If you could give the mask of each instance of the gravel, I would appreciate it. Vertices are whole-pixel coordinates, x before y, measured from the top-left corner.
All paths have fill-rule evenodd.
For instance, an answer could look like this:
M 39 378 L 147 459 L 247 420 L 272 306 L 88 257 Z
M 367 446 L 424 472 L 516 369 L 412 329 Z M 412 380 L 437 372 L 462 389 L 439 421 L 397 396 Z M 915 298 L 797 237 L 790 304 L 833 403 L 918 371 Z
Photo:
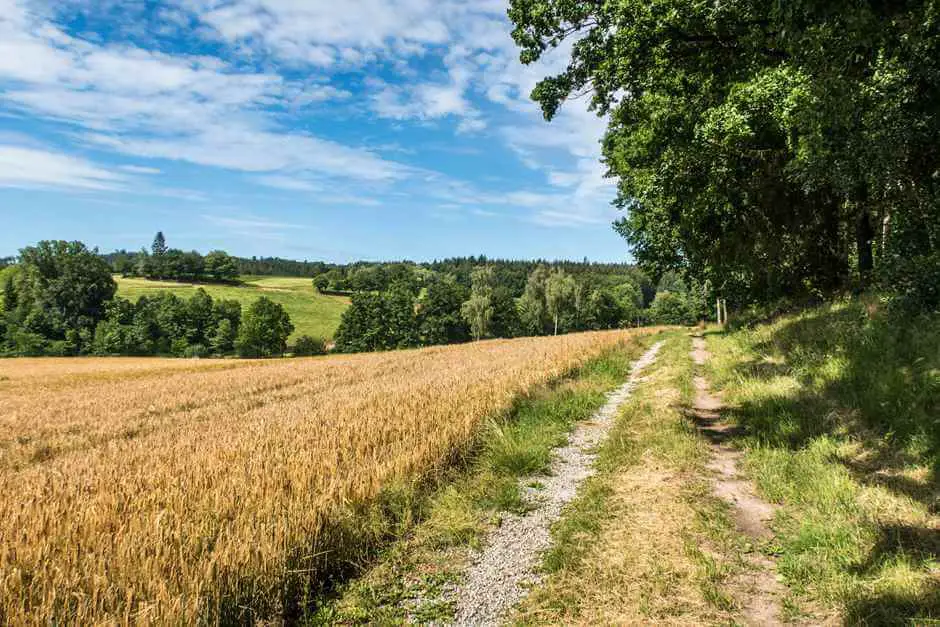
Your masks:
M 525 497 L 533 508 L 524 515 L 506 515 L 501 524 L 485 541 L 483 550 L 474 555 L 464 584 L 456 590 L 456 613 L 454 625 L 496 625 L 510 609 L 524 597 L 529 588 L 542 578 L 536 571 L 542 554 L 551 544 L 550 528 L 561 516 L 563 507 L 574 499 L 580 484 L 594 473 L 595 448 L 606 436 L 615 419 L 618 408 L 629 396 L 643 369 L 653 363 L 662 344 L 660 341 L 651 347 L 632 367 L 627 382 L 609 395 L 606 404 L 590 419 L 579 424 L 570 436 L 568 445 L 555 449 L 550 474 L 526 477 L 520 481 Z M 533 484 L 543 486 L 539 488 L 527 487 Z

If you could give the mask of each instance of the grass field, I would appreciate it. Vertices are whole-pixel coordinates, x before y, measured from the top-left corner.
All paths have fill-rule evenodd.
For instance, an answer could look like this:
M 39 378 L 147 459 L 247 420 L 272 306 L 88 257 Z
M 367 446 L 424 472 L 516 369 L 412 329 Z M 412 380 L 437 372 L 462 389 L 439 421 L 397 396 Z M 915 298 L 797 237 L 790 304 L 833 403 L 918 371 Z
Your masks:
M 225 285 L 197 284 L 152 280 L 115 276 L 118 286 L 118 296 L 132 300 L 161 291 L 168 291 L 182 297 L 188 297 L 200 286 L 214 298 L 237 300 L 245 307 L 261 296 L 265 296 L 282 305 L 288 313 L 295 328 L 291 341 L 302 334 L 331 339 L 339 324 L 341 315 L 350 302 L 346 297 L 321 295 L 313 287 L 310 279 L 289 277 L 262 277 L 244 276 L 240 278 L 243 284 L 239 286 Z
M 648 329 L 494 341 L 408 351 L 274 361 L 188 362 L 158 359 L 21 359 L 0 365 L 0 623 L 249 622 L 266 617 L 295 618 L 302 611 L 305 595 L 328 572 L 359 559 L 364 546 L 381 542 L 408 511 L 415 487 L 467 450 L 489 420 L 506 412 L 523 395 L 615 346 L 634 341 Z

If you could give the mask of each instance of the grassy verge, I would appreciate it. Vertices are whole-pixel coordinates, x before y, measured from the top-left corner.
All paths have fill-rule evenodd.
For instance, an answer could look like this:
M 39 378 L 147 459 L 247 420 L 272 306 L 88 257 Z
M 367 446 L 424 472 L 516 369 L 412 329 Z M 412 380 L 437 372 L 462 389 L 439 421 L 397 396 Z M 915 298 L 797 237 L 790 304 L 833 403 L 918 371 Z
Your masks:
M 780 319 L 774 323 L 724 335 L 710 334 L 711 378 L 731 407 L 729 415 L 746 429 L 738 444 L 747 450 L 745 468 L 765 497 L 782 505 L 774 524 L 779 544 L 778 570 L 794 592 L 788 604 L 796 615 L 803 609 L 821 606 L 837 612 L 850 624 L 919 624 L 940 620 L 940 494 L 937 477 L 940 442 L 940 320 L 936 317 L 902 321 L 882 311 L 876 301 L 847 301 Z
M 551 450 L 565 442 L 568 433 L 578 421 L 586 419 L 603 404 L 607 392 L 621 384 L 629 374 L 630 363 L 655 340 L 650 336 L 636 338 L 594 360 L 569 375 L 522 398 L 510 412 L 493 420 L 481 434 L 477 445 L 460 460 L 440 472 L 426 489 L 405 489 L 407 506 L 390 517 L 376 510 L 376 525 L 386 525 L 395 520 L 394 528 L 386 528 L 386 547 L 358 577 L 336 589 L 307 620 L 312 623 L 345 622 L 395 623 L 410 620 L 427 621 L 452 617 L 454 608 L 441 592 L 456 582 L 469 555 L 487 529 L 498 522 L 502 512 L 519 512 L 525 507 L 518 484 L 519 478 L 545 470 L 549 466 Z
M 588 481 L 554 530 L 554 546 L 543 558 L 547 580 L 530 594 L 516 614 L 516 621 L 522 624 L 549 624 L 570 623 L 593 624 L 669 622 L 713 623 L 729 621 L 734 615 L 734 602 L 728 591 L 729 580 L 745 566 L 739 555 L 749 549 L 738 537 L 725 505 L 713 497 L 704 478 L 709 449 L 685 417 L 684 409 L 691 401 L 692 364 L 689 358 L 690 342 L 684 334 L 671 334 L 656 363 L 628 401 L 606 442 L 599 451 L 599 473 Z
M 319 294 L 313 287 L 310 279 L 287 277 L 241 277 L 241 285 L 195 284 L 165 281 L 155 281 L 137 278 L 126 278 L 115 276 L 118 287 L 118 296 L 134 301 L 145 295 L 153 295 L 159 292 L 169 292 L 187 299 L 201 286 L 213 299 L 226 299 L 239 301 L 244 308 L 261 296 L 265 296 L 282 305 L 288 313 L 295 328 L 290 341 L 302 335 L 331 339 L 338 327 L 342 314 L 348 306 L 349 298 Z

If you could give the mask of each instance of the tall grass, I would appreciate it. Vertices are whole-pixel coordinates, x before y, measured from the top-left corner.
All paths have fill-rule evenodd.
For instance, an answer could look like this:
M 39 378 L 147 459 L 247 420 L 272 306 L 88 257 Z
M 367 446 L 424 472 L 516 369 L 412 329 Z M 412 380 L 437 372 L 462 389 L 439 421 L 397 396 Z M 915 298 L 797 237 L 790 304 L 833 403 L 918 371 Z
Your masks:
M 163 360 L 21 360 L 0 364 L 0 428 L 0 619 L 15 623 L 48 623 L 241 621 L 296 616 L 307 594 L 330 572 L 355 559 L 359 549 L 393 532 L 389 524 L 406 524 L 415 493 L 411 486 L 444 465 L 476 438 L 488 417 L 503 414 L 519 396 L 638 334 L 620 331 L 481 343 L 382 354 L 167 368 Z

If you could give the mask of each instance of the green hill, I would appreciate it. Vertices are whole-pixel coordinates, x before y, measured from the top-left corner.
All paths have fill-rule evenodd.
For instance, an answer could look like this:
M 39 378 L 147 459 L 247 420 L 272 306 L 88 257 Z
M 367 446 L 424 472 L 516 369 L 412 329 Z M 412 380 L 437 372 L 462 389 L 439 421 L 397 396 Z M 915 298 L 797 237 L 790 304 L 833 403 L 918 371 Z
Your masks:
M 265 296 L 282 305 L 288 313 L 295 327 L 291 340 L 300 335 L 308 335 L 330 339 L 336 331 L 342 314 L 349 304 L 349 298 L 319 294 L 313 287 L 309 278 L 241 276 L 242 285 L 198 284 L 130 278 L 115 276 L 118 287 L 118 296 L 136 301 L 140 296 L 154 294 L 161 291 L 169 291 L 181 297 L 189 297 L 197 288 L 202 287 L 214 298 L 237 300 L 245 307 L 260 296 Z

